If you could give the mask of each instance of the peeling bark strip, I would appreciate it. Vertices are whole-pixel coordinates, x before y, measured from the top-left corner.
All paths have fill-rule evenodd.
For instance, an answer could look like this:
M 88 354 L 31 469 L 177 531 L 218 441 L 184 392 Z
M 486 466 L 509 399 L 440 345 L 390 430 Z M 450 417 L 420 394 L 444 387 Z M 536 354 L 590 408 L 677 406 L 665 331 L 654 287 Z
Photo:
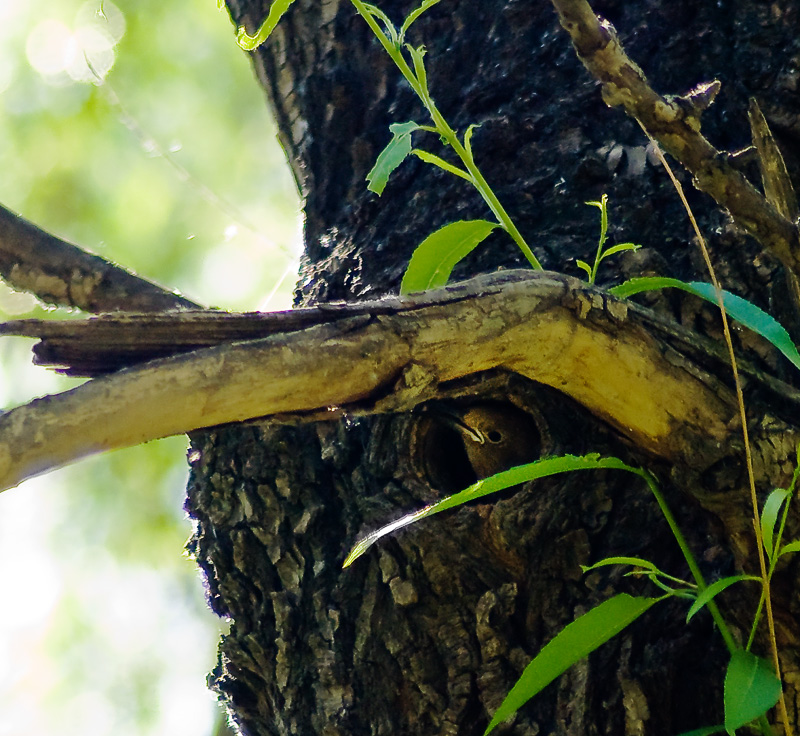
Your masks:
M 705 192 L 730 213 L 736 223 L 765 247 L 795 276 L 800 275 L 800 229 L 797 224 L 784 217 L 745 177 L 730 165 L 726 154 L 715 149 L 700 132 L 700 116 L 713 98 L 716 89 L 713 83 L 679 98 L 664 98 L 649 86 L 643 71 L 626 55 L 611 24 L 598 18 L 585 0 L 553 0 L 561 24 L 570 35 L 579 58 L 594 77 L 602 83 L 603 100 L 610 106 L 622 105 L 628 115 L 638 120 L 653 138 L 691 173 L 698 189 Z
M 492 369 L 510 370 L 568 394 L 648 451 L 662 457 L 691 463 L 693 458 L 715 454 L 728 437 L 735 407 L 731 392 L 691 358 L 675 349 L 666 338 L 655 338 L 646 310 L 617 300 L 577 280 L 556 274 L 520 271 L 476 278 L 435 292 L 346 307 L 343 316 L 335 308 L 309 310 L 312 325 L 254 340 L 220 345 L 156 361 L 93 380 L 71 391 L 37 400 L 0 416 L 0 485 L 4 490 L 28 478 L 95 452 L 123 447 L 204 427 L 288 413 L 324 412 L 332 407 L 372 413 L 406 410 L 436 395 L 438 384 Z M 20 321 L 2 326 L 5 334 L 47 335 L 53 323 Z M 287 316 L 263 316 L 266 324 Z M 294 320 L 307 310 L 287 313 Z M 89 332 L 97 321 L 83 324 Z
M 42 230 L 18 215 L 0 206 L 0 275 L 8 285 L 15 289 L 32 293 L 46 303 L 75 308 L 94 313 L 120 310 L 137 311 L 159 311 L 198 307 L 196 303 L 137 276 L 105 259 L 87 252 Z

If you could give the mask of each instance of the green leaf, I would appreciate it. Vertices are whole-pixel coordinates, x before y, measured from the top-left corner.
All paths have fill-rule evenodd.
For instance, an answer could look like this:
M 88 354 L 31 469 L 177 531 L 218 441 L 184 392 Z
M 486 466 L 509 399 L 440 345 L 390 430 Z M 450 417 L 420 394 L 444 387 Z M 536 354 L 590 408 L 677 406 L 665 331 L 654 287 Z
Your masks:
M 710 736 L 713 734 L 721 733 L 725 732 L 725 726 L 721 724 L 719 725 L 699 728 L 688 732 L 683 732 L 677 736 Z
M 800 551 L 800 540 L 795 540 L 795 541 L 788 543 L 782 547 L 780 551 L 778 556 L 780 557 L 784 555 Z
M 587 273 L 587 274 L 591 279 L 592 272 L 592 268 L 589 264 L 582 260 L 577 260 L 576 265 Z
M 419 92 L 424 102 L 430 102 L 430 95 L 428 90 L 427 75 L 424 64 L 424 57 L 426 50 L 424 46 L 415 48 L 407 44 L 406 46 L 412 59 L 412 63 L 414 68 L 415 76 L 420 86 Z
M 725 309 L 729 316 L 768 340 L 788 359 L 800 370 L 800 356 L 787 331 L 772 317 L 759 308 L 743 298 L 723 290 L 722 292 Z M 701 282 L 686 282 L 676 279 L 661 277 L 643 277 L 632 279 L 610 289 L 610 293 L 621 298 L 626 298 L 640 292 L 670 287 L 678 288 L 718 305 L 716 292 L 712 284 Z
M 411 153 L 427 163 L 435 165 L 453 174 L 472 183 L 472 178 L 468 172 L 453 165 L 436 155 L 420 149 L 413 149 Z
M 623 556 L 610 557 L 605 558 L 589 566 L 581 565 L 581 569 L 585 573 L 601 567 L 613 565 L 629 565 L 648 570 L 660 575 L 666 575 L 653 563 L 643 558 Z
M 483 736 L 490 733 L 497 725 L 511 716 L 525 703 L 566 670 L 624 629 L 662 598 L 645 598 L 633 597 L 627 594 L 620 594 L 595 607 L 568 625 L 551 640 L 528 665 L 494 715 Z
M 396 123 L 389 126 L 392 134 L 392 139 L 379 155 L 374 166 L 367 175 L 368 189 L 380 195 L 384 190 L 390 176 L 393 172 L 411 152 L 411 134 L 422 127 L 412 121 L 404 123 Z
M 618 244 L 607 249 L 603 252 L 600 260 L 604 259 L 607 257 L 623 251 L 635 251 L 641 248 L 641 245 L 630 242 Z
M 479 244 L 499 225 L 485 220 L 470 220 L 451 223 L 432 233 L 415 249 L 401 283 L 400 294 L 405 295 L 413 292 L 436 288 L 446 284 L 455 265 L 474 249 Z
M 600 251 L 607 239 L 608 223 L 608 212 L 607 207 L 608 197 L 604 192 L 601 196 L 601 201 L 591 201 L 585 202 L 585 204 L 599 208 L 601 212 L 601 232 L 600 234 L 598 251 Z
M 391 20 L 380 8 L 374 5 L 365 3 L 364 7 L 368 13 L 382 22 L 385 28 L 387 37 L 396 49 L 401 48 L 401 42 L 396 29 Z
M 274 0 L 271 5 L 268 15 L 254 36 L 248 35 L 243 25 L 237 29 L 237 42 L 242 49 L 248 51 L 253 51 L 267 40 L 283 15 L 295 0 Z
M 771 492 L 764 505 L 761 516 L 761 530 L 764 546 L 770 560 L 772 560 L 774 551 L 774 545 L 773 538 L 776 521 L 781 508 L 791 493 L 788 489 L 776 489 Z
M 665 277 L 636 277 L 628 280 L 618 285 L 608 289 L 608 292 L 619 298 L 626 298 L 642 292 L 656 290 L 669 287 L 679 288 L 689 291 L 687 287 L 688 283 L 677 279 Z
M 710 601 L 717 595 L 733 584 L 742 581 L 750 581 L 761 582 L 761 578 L 751 575 L 736 575 L 723 578 L 716 581 L 700 592 L 688 612 L 686 619 L 687 622 Z
M 724 690 L 725 730 L 732 736 L 737 729 L 751 722 L 764 714 L 778 702 L 781 692 L 781 684 L 768 661 L 743 650 L 737 650 L 732 655 L 725 677 Z
M 612 469 L 625 470 L 644 478 L 644 471 L 627 465 L 615 457 L 602 457 L 597 453 L 580 456 L 567 455 L 541 459 L 535 462 L 511 468 L 479 481 L 460 492 L 445 498 L 440 501 L 408 514 L 368 535 L 356 544 L 346 558 L 343 567 L 348 567 L 382 537 L 432 515 L 523 483 L 562 473 L 581 470 Z
M 468 154 L 471 161 L 473 156 L 471 145 L 471 141 L 474 130 L 480 127 L 480 124 L 471 124 L 467 129 L 464 136 L 464 147 Z
M 586 573 L 598 568 L 611 565 L 627 565 L 636 568 L 624 574 L 628 576 L 645 576 L 655 585 L 671 595 L 684 598 L 694 599 L 695 595 L 690 589 L 696 587 L 686 581 L 668 574 L 660 569 L 652 562 L 642 558 L 626 556 L 613 556 L 601 560 L 589 566 L 580 565 L 582 572 Z M 683 587 L 678 589 L 668 586 L 664 581 L 676 583 Z
M 402 25 L 400 32 L 400 41 L 404 39 L 405 34 L 412 24 L 426 11 L 442 0 L 423 0 L 420 6 L 410 13 Z

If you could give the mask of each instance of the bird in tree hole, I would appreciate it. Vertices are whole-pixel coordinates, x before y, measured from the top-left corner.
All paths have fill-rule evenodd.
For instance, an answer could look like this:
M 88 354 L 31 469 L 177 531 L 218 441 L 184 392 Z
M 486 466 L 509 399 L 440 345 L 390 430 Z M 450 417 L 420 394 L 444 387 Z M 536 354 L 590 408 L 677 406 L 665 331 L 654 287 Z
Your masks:
M 437 402 L 427 405 L 425 411 L 427 422 L 424 445 L 424 456 L 427 474 L 433 486 L 450 493 L 460 490 L 475 482 L 515 466 L 535 461 L 540 457 L 541 439 L 536 423 L 528 413 L 508 402 L 496 401 L 481 401 L 462 405 L 454 405 Z

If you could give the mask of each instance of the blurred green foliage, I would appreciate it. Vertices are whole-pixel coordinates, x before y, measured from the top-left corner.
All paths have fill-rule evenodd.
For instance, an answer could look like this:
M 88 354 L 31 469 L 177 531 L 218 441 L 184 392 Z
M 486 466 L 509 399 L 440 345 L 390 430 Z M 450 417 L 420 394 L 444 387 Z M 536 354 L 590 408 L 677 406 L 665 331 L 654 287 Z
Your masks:
M 0 0 L 0 202 L 36 224 L 202 303 L 230 309 L 276 309 L 289 305 L 299 247 L 299 201 L 264 101 L 245 54 L 235 44 L 233 27 L 213 0 L 194 2 L 44 0 L 31 4 Z M 214 644 L 221 624 L 205 608 L 201 581 L 193 563 L 182 554 L 191 527 L 182 510 L 186 471 L 184 438 L 173 438 L 76 464 L 0 495 L 0 566 L 5 604 L 0 611 L 0 736 L 198 734 L 213 732 L 216 707 L 205 689 L 205 673 L 214 665 Z M 0 345 L 0 408 L 7 409 L 40 394 L 60 390 L 77 383 L 30 366 L 30 342 L 6 338 Z M 0 285 L 0 319 L 55 313 Z

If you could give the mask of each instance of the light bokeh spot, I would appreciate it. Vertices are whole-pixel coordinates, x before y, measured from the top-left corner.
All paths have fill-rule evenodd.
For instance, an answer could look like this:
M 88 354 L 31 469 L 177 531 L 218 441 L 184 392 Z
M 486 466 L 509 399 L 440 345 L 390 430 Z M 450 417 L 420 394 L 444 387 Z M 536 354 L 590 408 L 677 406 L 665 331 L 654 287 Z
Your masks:
M 297 194 L 248 59 L 235 43 L 234 28 L 211 2 L 41 0 L 34 3 L 0 0 L 0 203 L 41 227 L 201 302 L 229 309 L 276 308 L 290 304 L 300 241 Z M 4 581 L 5 605 L 0 606 L 0 736 L 212 736 L 219 709 L 204 680 L 216 661 L 215 643 L 224 624 L 207 609 L 197 567 L 181 553 L 192 526 L 182 510 L 187 475 L 185 438 L 173 438 L 80 462 L 0 494 L 0 576 Z M 45 394 L 66 390 L 82 382 L 31 365 L 31 339 L 3 337 L 0 341 L 0 412 Z M 82 316 L 48 309 L 27 296 L 0 286 L 0 320 L 24 316 L 65 318 Z
M 78 10 L 72 27 L 55 18 L 47 18 L 38 23 L 28 36 L 26 42 L 26 55 L 31 66 L 51 84 L 60 85 L 76 82 L 100 83 L 113 67 L 116 55 L 115 46 L 125 33 L 125 22 L 123 13 L 111 2 L 87 2 Z

